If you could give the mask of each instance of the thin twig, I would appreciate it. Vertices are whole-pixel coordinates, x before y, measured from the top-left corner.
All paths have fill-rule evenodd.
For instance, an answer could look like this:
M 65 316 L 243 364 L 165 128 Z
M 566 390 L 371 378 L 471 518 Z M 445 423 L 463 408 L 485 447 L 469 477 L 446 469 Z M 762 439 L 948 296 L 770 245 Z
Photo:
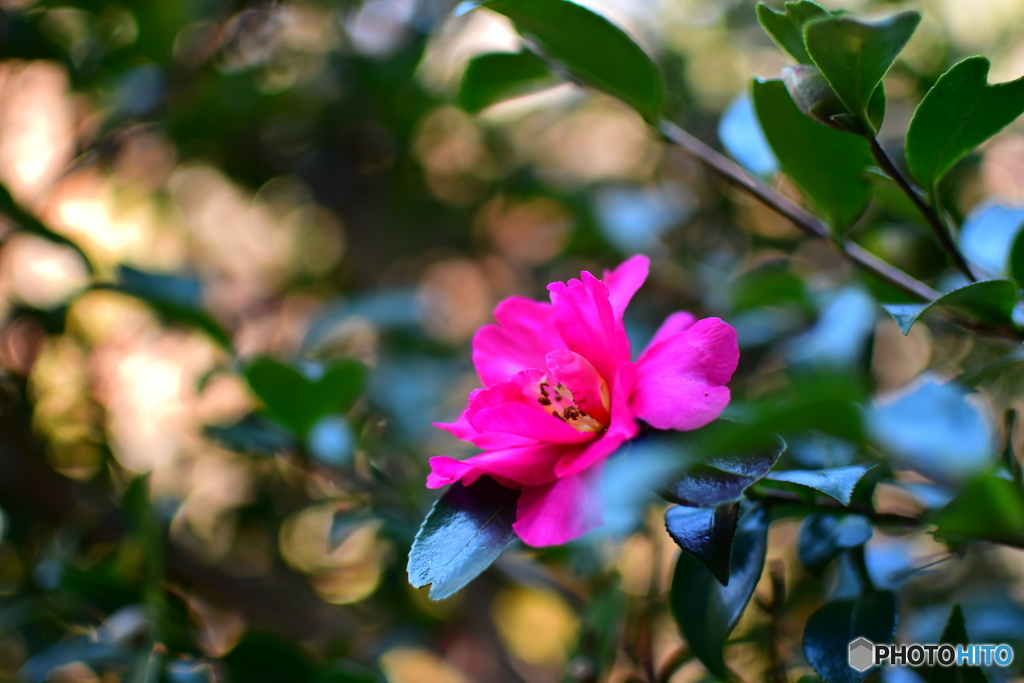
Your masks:
M 785 567 L 784 562 L 780 559 L 774 559 L 769 565 L 769 573 L 772 589 L 772 600 L 769 606 L 769 612 L 770 620 L 768 628 L 768 670 L 766 678 L 771 683 L 788 683 L 786 667 L 781 654 L 781 623 L 786 600 Z
M 657 679 L 658 683 L 667 683 L 677 671 L 693 657 L 692 653 L 687 646 L 680 646 L 664 661 L 658 673 Z
M 810 236 L 819 239 L 832 239 L 831 231 L 827 225 L 767 184 L 751 176 L 731 160 L 669 121 L 661 121 L 659 130 L 665 139 L 695 157 L 720 177 L 750 194 Z M 849 241 L 834 242 L 842 254 L 859 267 L 921 302 L 929 302 L 938 297 L 939 293 L 906 273 L 880 259 L 861 247 Z
M 925 203 L 920 194 L 901 172 L 875 137 L 868 138 L 872 153 L 875 160 L 886 174 L 896 182 L 904 193 L 909 197 L 919 211 L 925 218 L 943 249 L 958 269 L 973 282 L 978 281 L 970 266 L 955 244 L 948 228 L 937 210 Z

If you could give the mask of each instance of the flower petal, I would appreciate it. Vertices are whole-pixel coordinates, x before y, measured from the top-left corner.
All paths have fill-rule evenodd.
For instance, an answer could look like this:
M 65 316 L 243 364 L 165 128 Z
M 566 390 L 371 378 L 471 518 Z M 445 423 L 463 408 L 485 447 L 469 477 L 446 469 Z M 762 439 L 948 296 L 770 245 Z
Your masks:
M 503 432 L 478 432 L 469 422 L 464 411 L 455 422 L 449 423 L 433 422 L 434 426 L 446 431 L 461 440 L 471 443 L 477 447 L 489 450 L 495 450 L 536 444 L 536 440 Z
M 696 322 L 696 318 L 688 312 L 681 311 L 672 314 L 667 317 L 648 344 L 645 350 L 638 361 L 641 361 L 648 350 L 676 333 L 684 331 L 690 327 Z
M 621 264 L 614 271 L 605 271 L 603 279 L 609 290 L 609 297 L 612 308 L 617 317 L 621 318 L 635 292 L 640 288 L 647 278 L 649 273 L 650 261 L 646 256 L 636 255 Z
M 613 311 L 607 286 L 588 272 L 583 272 L 580 280 L 571 280 L 567 283 L 556 282 L 548 286 L 555 313 L 555 323 L 563 340 L 568 348 L 586 358 L 609 384 L 613 381 L 615 370 L 619 363 L 629 360 L 630 352 L 621 317 Z
M 485 388 L 510 377 L 521 370 L 532 368 L 544 368 L 544 358 L 549 351 L 565 347 L 555 324 L 554 311 L 552 305 L 520 297 L 511 297 L 498 304 L 494 314 L 499 325 L 487 325 L 480 328 L 473 339 L 473 363 Z
M 590 362 L 578 354 L 566 349 L 559 349 L 547 354 L 546 365 L 554 382 L 563 384 L 573 395 L 576 405 L 584 412 L 605 425 L 609 423 L 609 413 L 610 397 L 607 393 L 607 385 Z
M 509 380 L 498 383 L 486 389 L 476 390 L 470 394 L 469 405 L 465 413 L 467 421 L 478 433 L 497 432 L 512 434 L 538 441 L 568 444 L 591 441 L 595 434 L 577 431 L 562 420 L 545 411 L 537 401 L 534 389 L 545 374 L 539 370 L 526 370 L 516 374 Z
M 615 452 L 623 442 L 633 438 L 638 433 L 638 426 L 630 409 L 629 398 L 634 388 L 635 376 L 635 366 L 630 363 L 623 363 L 618 368 L 612 394 L 611 423 L 603 435 L 583 449 L 568 451 L 556 465 L 555 472 L 559 477 L 575 475 L 603 461 Z
M 602 523 L 599 489 L 603 467 L 597 466 L 578 474 L 560 479 L 545 485 L 524 488 L 518 503 L 516 522 L 512 524 L 513 529 L 526 544 L 536 547 L 561 544 L 581 536 Z
M 503 485 L 515 488 L 544 485 L 555 480 L 554 466 L 568 449 L 580 448 L 561 444 L 536 444 L 529 446 L 491 451 L 474 456 L 461 461 L 442 456 L 430 459 L 431 473 L 428 477 L 428 488 L 438 488 L 465 478 L 474 480 L 485 473 Z
M 730 392 L 724 385 L 729 381 L 738 364 L 739 353 L 735 329 L 719 319 L 710 317 L 697 322 L 687 329 L 666 337 L 647 349 L 636 365 L 636 384 L 629 402 L 631 413 L 658 429 L 692 430 L 708 424 L 718 416 L 730 400 Z

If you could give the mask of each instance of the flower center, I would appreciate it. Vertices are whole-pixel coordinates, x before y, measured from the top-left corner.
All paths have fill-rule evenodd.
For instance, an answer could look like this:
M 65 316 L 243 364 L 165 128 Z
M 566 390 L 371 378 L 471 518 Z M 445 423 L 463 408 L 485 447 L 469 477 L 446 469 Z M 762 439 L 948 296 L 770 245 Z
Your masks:
M 546 412 L 561 420 L 580 432 L 596 433 L 605 430 L 607 425 L 582 410 L 577 404 L 571 391 L 562 384 L 558 383 L 553 385 L 545 379 L 541 380 L 537 387 L 538 394 L 537 401 Z

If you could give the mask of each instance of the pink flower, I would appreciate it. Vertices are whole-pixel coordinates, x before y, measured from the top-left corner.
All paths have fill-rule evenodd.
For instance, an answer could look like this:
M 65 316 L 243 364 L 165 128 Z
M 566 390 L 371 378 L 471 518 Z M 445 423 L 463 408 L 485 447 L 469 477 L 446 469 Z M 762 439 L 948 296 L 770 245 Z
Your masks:
M 731 399 L 727 384 L 736 368 L 739 354 L 734 328 L 714 317 L 696 321 L 690 313 L 678 312 L 668 317 L 637 361 L 633 363 L 622 320 L 624 309 L 648 275 L 649 259 L 636 255 L 599 280 L 586 271 L 577 279 L 549 284 L 551 305 L 515 296 L 500 303 L 493 314 L 499 324 L 482 326 L 473 339 L 473 361 L 484 387 L 470 393 L 467 408 L 455 423 L 435 425 L 483 449 L 483 453 L 462 461 L 446 457 L 432 457 L 427 486 L 435 489 L 461 480 L 466 486 L 485 474 L 507 487 L 521 490 L 514 530 L 530 546 L 562 544 L 603 523 L 598 492 L 604 462 L 621 444 L 637 435 L 639 419 L 658 429 L 693 430 L 716 419 Z

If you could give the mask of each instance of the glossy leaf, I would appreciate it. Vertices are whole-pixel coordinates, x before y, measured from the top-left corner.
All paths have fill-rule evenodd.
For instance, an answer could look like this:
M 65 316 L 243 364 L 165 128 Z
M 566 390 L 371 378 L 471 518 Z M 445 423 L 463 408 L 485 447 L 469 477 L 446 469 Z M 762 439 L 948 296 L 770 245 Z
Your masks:
M 347 410 L 363 391 L 365 367 L 355 361 L 345 361 L 330 367 L 317 379 L 311 379 L 294 368 L 267 357 L 261 357 L 252 362 L 246 370 L 246 377 L 250 386 L 267 408 L 271 416 L 277 419 L 299 436 L 305 436 L 316 422 L 326 415 Z
M 876 671 L 874 667 L 863 672 L 859 672 L 848 664 L 849 643 L 861 636 L 876 644 L 890 644 L 895 636 L 897 624 L 897 600 L 894 593 L 886 591 L 870 592 L 858 599 L 833 601 L 824 605 L 814 612 L 808 620 L 803 634 L 803 649 L 808 662 L 826 683 L 858 683 Z
M 869 21 L 846 16 L 825 18 L 806 24 L 804 28 L 805 45 L 810 56 L 839 98 L 851 112 L 855 120 L 865 128 L 864 132 L 871 134 L 877 131 L 875 124 L 880 122 L 876 104 L 869 115 L 869 104 L 876 89 L 881 86 L 882 79 L 915 30 L 921 18 L 919 13 L 911 11 L 898 14 L 881 20 Z
M 926 311 L 934 307 L 942 308 L 958 314 L 964 315 L 985 324 L 1012 324 L 1012 312 L 1017 300 L 1017 287 L 1014 282 L 1007 280 L 987 280 L 970 284 L 948 292 L 929 304 L 883 304 L 883 308 L 891 315 L 903 334 L 907 335 L 918 318 Z
M 1024 493 L 1014 482 L 990 475 L 969 483 L 957 496 L 938 512 L 934 520 L 937 526 L 936 535 L 952 540 L 966 540 L 975 539 L 999 541 L 1005 539 L 1019 540 L 1024 533 Z
M 711 508 L 701 508 L 678 506 L 671 508 L 666 512 L 665 519 L 666 528 L 670 536 L 681 549 L 689 553 L 704 565 L 723 586 L 729 583 L 730 552 L 737 525 L 739 504 L 733 503 Z
M 691 465 L 683 475 L 666 486 L 661 495 L 668 500 L 685 506 L 712 507 L 740 500 L 745 490 L 765 476 L 773 467 L 785 450 L 786 443 L 775 434 L 765 437 L 757 437 L 739 450 L 733 452 L 713 455 Z
M 815 513 L 806 518 L 801 528 L 798 544 L 798 554 L 801 562 L 807 571 L 816 576 L 822 576 L 828 565 L 837 554 L 847 549 L 861 546 L 872 537 L 872 527 L 870 522 L 865 516 L 827 513 Z
M 766 478 L 775 481 L 787 482 L 815 489 L 829 496 L 845 505 L 849 505 L 854 489 L 867 472 L 871 470 L 876 465 L 859 464 L 851 466 L 818 470 L 794 470 L 771 472 Z
M 620 98 L 639 112 L 647 120 L 654 123 L 659 117 L 663 95 L 662 77 L 651 59 L 624 31 L 600 15 L 569 0 L 489 0 L 482 5 L 511 19 L 517 31 L 529 40 L 536 42 L 542 55 L 560 64 L 575 78 L 590 86 Z
M 724 586 L 717 581 L 702 563 L 688 553 L 680 553 L 673 578 L 670 601 L 674 617 L 693 653 L 713 675 L 728 679 L 727 668 L 723 658 L 723 646 L 742 614 L 762 574 L 767 548 L 767 532 L 771 517 L 766 510 L 756 505 L 745 509 L 740 518 L 730 554 L 730 572 L 728 585 Z
M 985 57 L 974 56 L 957 63 L 939 78 L 922 100 L 915 111 L 906 136 L 906 155 L 908 167 L 913 175 L 923 187 L 931 191 L 952 166 L 974 148 L 1001 130 L 1024 112 L 1024 77 L 1010 82 L 991 85 L 986 82 L 991 63 Z
M 765 134 L 783 170 L 808 196 L 824 219 L 839 231 L 845 230 L 861 216 L 870 201 L 872 188 L 865 171 L 873 163 L 868 145 L 865 140 L 819 124 L 807 117 L 799 110 L 781 81 L 755 81 L 753 83 L 753 97 L 757 114 Z
M 411 549 L 407 569 L 410 582 L 415 588 L 431 584 L 429 596 L 434 600 L 441 600 L 452 595 L 487 568 L 516 537 L 511 525 L 515 520 L 519 492 L 503 487 L 485 476 L 468 486 L 453 484 L 436 503 L 422 524 Z
M 760 2 L 756 7 L 757 18 L 765 32 L 784 50 L 790 54 L 798 63 L 808 65 L 814 64 L 804 44 L 803 27 L 808 21 L 829 16 L 828 12 L 818 4 L 805 0 L 785 3 L 785 12 L 779 12 Z
M 953 667 L 931 666 L 922 672 L 929 683 L 988 683 L 988 678 L 983 669 L 977 666 L 957 666 Z M 959 604 L 955 604 L 948 619 L 940 640 L 940 644 L 961 645 L 966 645 L 970 644 L 963 613 Z
M 521 95 L 548 87 L 557 83 L 543 59 L 530 52 L 518 53 L 489 53 L 477 56 L 470 60 L 463 75 L 459 93 L 459 105 L 472 114 L 494 104 Z

